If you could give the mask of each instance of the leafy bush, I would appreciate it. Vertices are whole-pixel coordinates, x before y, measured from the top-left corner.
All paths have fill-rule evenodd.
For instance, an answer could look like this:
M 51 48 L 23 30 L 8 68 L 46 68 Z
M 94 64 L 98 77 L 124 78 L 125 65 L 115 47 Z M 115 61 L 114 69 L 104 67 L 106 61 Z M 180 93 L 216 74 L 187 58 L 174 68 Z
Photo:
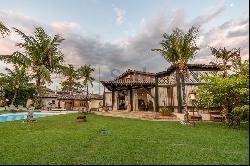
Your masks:
M 247 121 L 249 121 L 249 105 L 242 105 L 244 106 L 239 106 L 234 108 L 230 115 L 232 120 L 230 121 L 229 125 L 232 126 L 240 126 L 241 123 L 239 122 L 244 121 L 242 122 Z
M 168 116 L 172 115 L 172 111 L 173 112 L 170 108 L 164 107 L 160 109 L 160 112 L 162 116 Z
M 84 115 L 80 115 L 75 119 L 80 120 L 81 120 L 85 122 L 87 121 L 87 117 Z
M 222 109 L 225 113 L 226 117 L 226 121 L 230 127 L 235 125 L 239 126 L 241 121 L 249 121 L 249 115 L 248 111 L 249 107 L 249 77 L 248 68 L 249 64 L 247 60 L 242 66 L 241 64 L 242 69 L 240 74 L 231 74 L 226 77 L 214 76 L 209 76 L 201 77 L 201 79 L 206 80 L 207 83 L 200 86 L 195 90 L 197 95 L 197 99 L 194 105 L 199 107 L 208 108 L 217 107 Z

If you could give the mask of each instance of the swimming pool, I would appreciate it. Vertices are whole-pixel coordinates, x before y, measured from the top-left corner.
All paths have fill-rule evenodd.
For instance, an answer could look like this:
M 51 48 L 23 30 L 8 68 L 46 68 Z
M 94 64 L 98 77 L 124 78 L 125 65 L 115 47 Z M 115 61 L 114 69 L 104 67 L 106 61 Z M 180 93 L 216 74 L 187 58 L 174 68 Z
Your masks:
M 27 113 L 18 113 L 14 114 L 4 114 L 0 115 L 0 122 L 12 121 L 26 119 L 27 117 Z M 40 113 L 33 113 L 33 118 L 44 117 L 54 115 L 58 115 L 56 114 Z

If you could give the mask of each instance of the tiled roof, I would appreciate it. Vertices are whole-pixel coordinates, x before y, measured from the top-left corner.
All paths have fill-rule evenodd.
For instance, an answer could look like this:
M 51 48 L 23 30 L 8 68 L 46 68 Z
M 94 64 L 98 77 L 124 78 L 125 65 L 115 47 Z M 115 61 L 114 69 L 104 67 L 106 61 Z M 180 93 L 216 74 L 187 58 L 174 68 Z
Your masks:
M 188 69 L 211 69 L 220 70 L 220 67 L 216 65 L 212 65 L 200 64 L 187 64 Z M 157 77 L 159 75 L 165 75 L 169 74 L 173 71 L 179 66 L 176 65 L 172 65 L 165 71 L 164 71 L 156 73 Z
M 135 81 L 137 80 L 125 79 L 118 79 L 120 80 L 108 81 L 102 81 L 100 82 L 104 85 L 110 84 L 115 85 L 127 85 L 125 86 L 130 85 L 154 85 L 156 84 L 155 81 L 139 80 Z
M 58 95 L 58 98 L 56 99 L 70 99 L 83 100 L 87 99 L 87 96 L 78 94 L 72 94 L 74 95 L 69 94 L 66 94 L 62 95 Z
M 104 98 L 100 95 L 94 94 L 89 94 L 89 96 L 80 94 L 65 94 L 61 95 L 58 95 L 58 98 L 56 99 L 71 99 L 80 100 L 95 99 L 100 99 Z
M 125 76 L 129 74 L 135 74 L 133 73 L 144 75 L 150 76 L 154 76 L 157 74 L 148 72 L 133 70 L 129 69 L 123 73 L 114 80 L 118 80 Z
M 58 95 L 54 93 L 46 93 L 41 96 L 43 98 L 57 98 Z

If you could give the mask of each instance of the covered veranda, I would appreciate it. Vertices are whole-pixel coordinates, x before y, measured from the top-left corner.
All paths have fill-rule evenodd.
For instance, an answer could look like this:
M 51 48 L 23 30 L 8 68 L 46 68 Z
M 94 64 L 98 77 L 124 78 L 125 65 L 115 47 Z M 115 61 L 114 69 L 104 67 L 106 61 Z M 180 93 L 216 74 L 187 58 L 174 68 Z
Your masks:
M 111 102 L 111 108 L 112 110 L 127 111 L 154 111 L 154 91 L 155 83 L 154 81 L 138 80 L 137 81 L 129 79 L 121 79 L 123 80 L 105 81 L 101 81 L 104 87 L 105 87 L 105 91 L 109 91 L 111 95 L 110 94 Z M 107 97 L 106 100 L 108 99 Z

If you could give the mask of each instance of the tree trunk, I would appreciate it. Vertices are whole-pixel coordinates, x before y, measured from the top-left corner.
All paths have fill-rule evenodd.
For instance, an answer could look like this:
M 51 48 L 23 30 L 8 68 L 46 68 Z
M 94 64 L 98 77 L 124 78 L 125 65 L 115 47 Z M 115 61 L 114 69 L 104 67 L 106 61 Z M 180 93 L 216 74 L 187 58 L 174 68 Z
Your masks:
M 227 76 L 227 62 L 225 60 L 223 61 L 224 71 L 223 78 L 226 78 Z
M 15 89 L 15 91 L 14 96 L 12 100 L 11 105 L 14 105 L 15 100 L 17 96 L 17 89 Z
M 86 85 L 87 91 L 87 98 L 89 94 L 88 91 L 88 84 Z
M 187 123 L 189 122 L 188 116 L 187 103 L 186 98 L 185 85 L 185 81 L 183 73 L 180 74 L 181 81 L 182 95 L 183 99 L 184 113 L 185 113 L 184 116 L 184 122 Z
M 36 108 L 40 108 L 41 106 L 40 93 L 41 79 L 40 74 L 37 74 L 36 87 L 36 89 L 34 99 L 34 105 Z

